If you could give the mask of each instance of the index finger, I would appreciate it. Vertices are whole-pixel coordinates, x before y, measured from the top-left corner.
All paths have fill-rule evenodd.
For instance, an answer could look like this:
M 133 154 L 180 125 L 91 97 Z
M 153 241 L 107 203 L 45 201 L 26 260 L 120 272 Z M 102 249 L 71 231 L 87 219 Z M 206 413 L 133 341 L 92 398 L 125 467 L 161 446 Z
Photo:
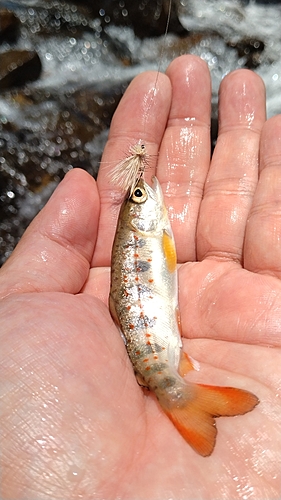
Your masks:
M 210 75 L 207 64 L 197 56 L 185 55 L 175 59 L 168 68 L 167 73 L 171 81 L 173 95 L 169 119 L 160 150 L 157 172 L 157 176 L 161 184 L 170 218 L 176 242 L 178 261 L 181 262 L 196 260 L 196 234 L 198 215 L 206 177 L 210 163 L 210 126 L 211 104 L 211 84 Z
M 152 176 L 155 168 L 159 148 L 168 118 L 171 100 L 171 86 L 169 78 L 163 74 L 155 72 L 145 72 L 135 78 L 126 91 L 113 117 L 108 141 L 105 148 L 97 180 L 100 196 L 101 206 L 98 235 L 95 251 L 92 262 L 92 266 L 110 266 L 111 252 L 122 196 L 122 191 L 110 181 L 110 171 L 128 153 L 130 146 L 133 146 L 141 140 L 146 146 L 149 162 L 149 171 Z

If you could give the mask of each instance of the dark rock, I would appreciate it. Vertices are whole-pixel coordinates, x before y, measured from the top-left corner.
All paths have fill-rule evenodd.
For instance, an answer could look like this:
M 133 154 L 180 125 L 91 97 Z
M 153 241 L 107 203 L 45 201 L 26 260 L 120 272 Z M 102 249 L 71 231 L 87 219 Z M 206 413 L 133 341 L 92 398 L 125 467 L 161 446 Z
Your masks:
M 117 25 L 133 27 L 135 33 L 139 38 L 160 36 L 165 33 L 168 17 L 169 6 L 170 0 L 96 0 L 94 3 L 93 0 L 75 0 L 79 4 L 83 3 L 91 9 L 93 16 L 100 16 L 103 28 L 111 22 Z M 168 29 L 168 31 L 181 36 L 186 36 L 188 32 L 182 25 L 178 17 L 178 0 L 172 0 L 171 13 Z
M 22 21 L 29 30 L 29 37 L 36 39 L 39 37 L 52 37 L 55 35 L 59 37 L 70 36 L 82 36 L 84 32 L 93 31 L 92 27 L 90 26 L 92 19 L 91 9 L 85 6 L 75 5 L 71 2 L 61 1 L 46 1 L 46 0 L 30 11 L 28 8 L 21 16 Z
M 105 27 L 101 34 L 101 38 L 106 44 L 107 49 L 125 66 L 130 66 L 136 63 L 135 62 L 131 52 L 126 44 L 122 42 L 116 38 L 112 37 L 110 33 L 109 34 Z
M 23 86 L 28 82 L 38 79 L 40 75 L 42 67 L 40 59 L 38 55 L 35 51 L 19 50 L 11 50 L 0 55 L 1 60 L 0 75 L 0 89 L 7 89 L 7 88 Z
M 236 49 L 239 57 L 245 58 L 245 67 L 249 69 L 254 69 L 258 67 L 261 61 L 261 55 L 264 50 L 265 46 L 264 42 L 252 38 L 244 39 L 237 42 L 230 42 L 227 44 L 228 46 Z
M 163 35 L 165 32 L 168 19 L 169 5 L 169 0 L 157 0 L 153 1 L 127 2 L 128 15 L 133 27 L 135 33 L 139 38 L 159 36 Z M 178 8 L 177 1 L 172 1 L 171 12 L 168 28 L 168 32 L 176 34 L 179 36 L 185 36 L 189 33 L 181 24 L 178 17 L 177 6 Z
M 127 85 L 120 84 L 109 88 L 88 87 L 59 95 L 41 90 L 27 89 L 23 92 L 15 91 L 11 94 L 9 99 L 5 96 L 11 106 L 17 106 L 18 112 L 28 124 L 28 128 L 19 127 L 16 123 L 9 121 L 2 125 L 2 134 L 0 130 L 0 142 L 2 138 L 2 151 L 0 155 L 5 161 L 6 171 L 14 170 L 24 175 L 27 188 L 33 192 L 41 188 L 47 177 L 51 181 L 54 175 L 58 180 L 62 178 L 67 170 L 76 166 L 87 169 L 92 175 L 97 175 L 98 165 L 92 165 L 91 153 L 86 146 L 108 128 L 113 114 Z
M 11 12 L 5 9 L 0 9 L 0 43 L 6 42 L 9 43 L 13 43 L 17 40 L 19 33 L 19 28 L 20 22 L 13 12 Z
M 57 184 L 69 169 L 77 166 L 86 170 L 92 175 L 97 175 L 101 153 L 106 139 L 106 133 L 113 114 L 128 83 L 108 87 L 90 86 L 82 89 L 65 92 L 61 94 L 35 89 L 14 90 L 3 94 L 9 106 L 17 108 L 17 116 L 25 117 L 19 121 L 8 121 L 0 124 L 0 265 L 4 262 L 31 220 L 42 207 Z

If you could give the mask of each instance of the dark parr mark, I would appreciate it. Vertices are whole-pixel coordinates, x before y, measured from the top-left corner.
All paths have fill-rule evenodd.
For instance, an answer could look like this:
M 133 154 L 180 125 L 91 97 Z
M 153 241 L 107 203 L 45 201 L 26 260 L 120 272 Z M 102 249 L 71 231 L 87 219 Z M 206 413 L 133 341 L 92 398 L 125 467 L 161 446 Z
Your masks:
M 135 268 L 137 272 L 145 272 L 149 270 L 151 266 L 149 262 L 140 260 L 136 260 L 135 263 Z

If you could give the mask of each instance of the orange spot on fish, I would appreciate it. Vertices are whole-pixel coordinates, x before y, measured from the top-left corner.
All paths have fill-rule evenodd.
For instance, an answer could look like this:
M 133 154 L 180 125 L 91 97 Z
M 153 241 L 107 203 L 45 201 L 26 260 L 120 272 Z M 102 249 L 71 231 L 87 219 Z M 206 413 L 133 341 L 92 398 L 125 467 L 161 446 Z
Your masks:
M 147 333 L 146 332 L 146 337 L 151 337 L 151 334 Z
M 149 358 L 145 358 L 144 360 L 143 358 L 143 362 L 148 362 L 149 360 Z
M 173 239 L 168 233 L 164 231 L 163 234 L 162 241 L 162 245 L 167 265 L 167 267 L 170 273 L 173 273 L 176 269 L 177 259 L 175 245 Z
M 158 359 L 158 356 L 156 355 L 154 355 L 154 359 Z
M 152 368 L 149 366 L 148 366 L 144 369 L 147 371 L 148 371 Z
M 139 281 L 139 277 L 137 275 L 135 278 L 135 281 Z
M 150 343 L 149 339 L 146 343 L 146 345 L 151 345 L 151 341 Z
M 135 353 L 138 357 L 140 355 L 140 351 L 136 351 Z
M 130 310 L 131 308 L 131 306 L 129 305 L 125 307 L 127 308 L 125 309 Z
M 148 262 L 152 262 L 152 259 L 150 258 L 147 259 Z
M 148 279 L 149 283 L 153 283 L 154 281 L 154 279 L 149 279 L 149 281 Z
M 139 254 L 135 253 L 134 256 L 136 258 L 140 257 L 139 256 Z
M 129 324 L 129 328 L 132 329 L 136 328 L 135 327 L 134 324 Z

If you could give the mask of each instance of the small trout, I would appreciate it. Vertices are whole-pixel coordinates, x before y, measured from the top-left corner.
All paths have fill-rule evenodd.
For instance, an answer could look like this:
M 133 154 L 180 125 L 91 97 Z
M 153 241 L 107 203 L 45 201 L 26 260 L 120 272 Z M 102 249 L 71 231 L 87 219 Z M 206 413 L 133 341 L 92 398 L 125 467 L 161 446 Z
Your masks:
M 217 432 L 214 417 L 243 414 L 252 410 L 258 403 L 258 398 L 251 393 L 240 389 L 228 387 L 220 387 L 190 383 L 182 377 L 193 368 L 188 356 L 183 353 L 180 329 L 180 321 L 178 305 L 177 260 L 174 240 L 159 181 L 154 176 L 152 188 L 141 177 L 121 207 L 112 253 L 110 304 L 111 314 L 125 341 L 127 351 L 135 371 L 138 382 L 154 392 L 162 408 L 186 441 L 202 456 L 210 456 L 214 447 Z

